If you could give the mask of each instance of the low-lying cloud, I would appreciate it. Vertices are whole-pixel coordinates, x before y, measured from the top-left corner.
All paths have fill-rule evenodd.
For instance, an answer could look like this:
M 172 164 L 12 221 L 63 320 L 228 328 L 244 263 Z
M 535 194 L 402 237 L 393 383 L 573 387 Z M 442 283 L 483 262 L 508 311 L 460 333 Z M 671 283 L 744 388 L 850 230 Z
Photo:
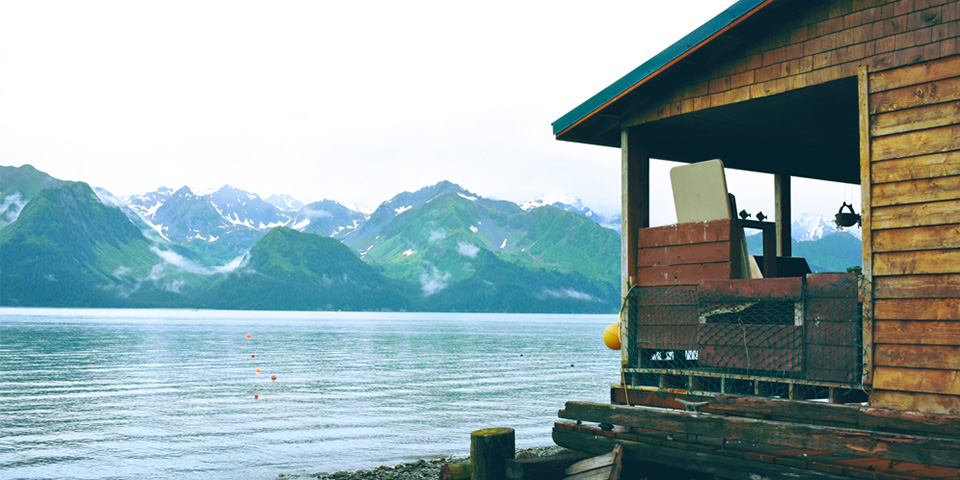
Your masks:
M 205 267 L 197 264 L 173 251 L 163 250 L 151 245 L 151 250 L 157 255 L 167 264 L 171 265 L 184 272 L 203 275 L 209 275 L 227 273 L 231 272 L 238 268 L 243 263 L 244 255 L 239 256 L 227 263 L 223 265 L 211 267 Z M 162 270 L 162 263 L 154 266 L 150 276 L 158 275 Z M 156 267 L 160 267 L 159 272 Z
M 542 293 L 546 296 L 557 298 L 568 298 L 576 300 L 591 302 L 599 302 L 600 300 L 592 295 L 569 288 L 561 289 L 554 289 L 544 288 Z
M 444 289 L 448 286 L 447 281 L 452 276 L 447 272 L 441 272 L 434 266 L 430 266 L 430 270 L 421 273 L 420 280 L 421 286 L 425 296 L 429 296 Z
M 458 249 L 459 253 L 463 255 L 471 258 L 475 258 L 479 252 L 480 248 L 474 245 L 467 243 L 458 243 Z

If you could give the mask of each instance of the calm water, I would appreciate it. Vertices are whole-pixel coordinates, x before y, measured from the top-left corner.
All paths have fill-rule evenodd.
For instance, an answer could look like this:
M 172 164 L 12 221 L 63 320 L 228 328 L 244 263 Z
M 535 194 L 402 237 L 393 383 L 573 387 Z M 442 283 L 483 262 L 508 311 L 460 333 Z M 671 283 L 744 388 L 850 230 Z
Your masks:
M 518 448 L 551 444 L 549 430 L 565 400 L 608 401 L 609 384 L 618 380 L 619 354 L 603 347 L 601 332 L 616 316 L 239 312 L 148 310 L 0 309 L 0 476 L 4 478 L 263 478 L 366 468 L 424 458 L 468 455 L 470 431 L 498 425 L 516 428 Z

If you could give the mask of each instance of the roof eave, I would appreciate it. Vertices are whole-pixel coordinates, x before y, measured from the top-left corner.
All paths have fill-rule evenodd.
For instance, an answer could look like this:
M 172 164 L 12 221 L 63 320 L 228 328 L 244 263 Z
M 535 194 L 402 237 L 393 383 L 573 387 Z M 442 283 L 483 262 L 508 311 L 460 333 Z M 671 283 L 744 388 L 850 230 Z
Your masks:
M 690 54 L 706 45 L 743 20 L 749 17 L 776 0 L 740 0 L 727 9 L 632 71 L 604 89 L 552 123 L 554 136 L 559 139 L 576 126 L 671 67 Z

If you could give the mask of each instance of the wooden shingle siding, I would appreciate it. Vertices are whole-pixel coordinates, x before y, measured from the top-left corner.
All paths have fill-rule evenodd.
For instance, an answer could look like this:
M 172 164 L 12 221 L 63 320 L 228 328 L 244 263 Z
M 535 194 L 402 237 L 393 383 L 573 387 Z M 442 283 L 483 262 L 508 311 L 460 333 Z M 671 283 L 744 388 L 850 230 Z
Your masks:
M 645 123 L 673 116 L 763 97 L 857 75 L 858 66 L 866 65 L 872 73 L 915 65 L 922 66 L 896 75 L 871 77 L 871 93 L 888 92 L 871 98 L 873 114 L 902 109 L 892 102 L 905 102 L 913 106 L 960 100 L 960 88 L 951 82 L 937 83 L 933 78 L 946 78 L 939 72 L 930 70 L 955 71 L 960 67 L 960 58 L 934 66 L 923 66 L 929 60 L 960 54 L 960 3 L 956 0 L 838 0 L 822 2 L 794 1 L 776 27 L 759 38 L 684 77 L 677 87 L 670 87 L 645 106 L 621 120 L 621 128 Z M 907 116 L 925 116 L 929 123 L 943 122 L 937 112 L 959 107 L 942 105 L 934 109 L 907 113 L 878 120 L 878 129 L 898 129 Z M 890 90 L 909 88 L 910 95 Z
M 865 231 L 865 254 L 870 256 L 874 284 L 873 309 L 873 383 L 872 406 L 912 409 L 943 413 L 960 414 L 960 52 L 943 58 L 869 74 L 870 184 L 862 187 L 869 188 L 870 232 Z M 940 5 L 940 20 L 952 25 L 958 17 L 959 1 Z M 907 23 L 885 24 L 886 29 L 898 29 L 924 22 L 912 13 L 905 16 Z M 949 35 L 953 26 L 939 32 Z

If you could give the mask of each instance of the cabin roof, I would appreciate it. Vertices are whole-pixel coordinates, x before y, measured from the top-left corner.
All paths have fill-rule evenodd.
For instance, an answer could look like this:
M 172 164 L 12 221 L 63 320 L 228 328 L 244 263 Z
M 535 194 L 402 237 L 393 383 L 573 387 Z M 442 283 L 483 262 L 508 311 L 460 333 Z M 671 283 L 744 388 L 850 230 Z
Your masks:
M 554 135 L 563 140 L 565 134 L 584 120 L 598 113 L 624 95 L 639 88 L 653 78 L 665 72 L 691 53 L 702 48 L 741 22 L 776 0 L 739 0 L 727 9 L 607 87 L 552 123 Z

